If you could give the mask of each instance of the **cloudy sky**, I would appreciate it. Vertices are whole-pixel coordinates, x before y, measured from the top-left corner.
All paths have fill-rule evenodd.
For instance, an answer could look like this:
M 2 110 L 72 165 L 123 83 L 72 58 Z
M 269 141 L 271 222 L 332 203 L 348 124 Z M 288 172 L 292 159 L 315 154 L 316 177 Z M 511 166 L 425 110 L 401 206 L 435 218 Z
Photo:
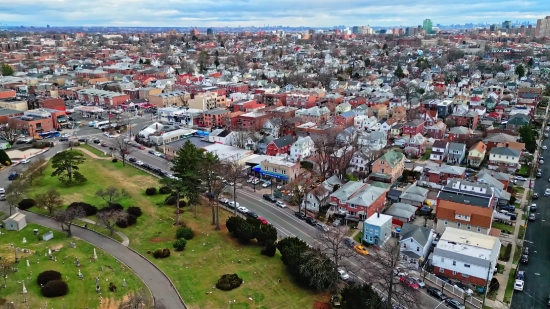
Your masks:
M 534 21 L 550 13 L 548 0 L 515 1 L 477 0 L 407 0 L 382 1 L 366 0 L 215 0 L 165 0 L 161 1 L 125 0 L 0 0 L 0 24 L 11 26 L 44 26 L 48 24 L 52 26 L 195 26 L 202 27 L 284 25 L 294 26 L 327 27 L 338 25 L 357 25 L 388 26 L 401 25 L 410 26 L 420 25 L 425 18 L 429 18 L 435 23 L 448 24 L 474 22 L 501 23 L 505 20 Z

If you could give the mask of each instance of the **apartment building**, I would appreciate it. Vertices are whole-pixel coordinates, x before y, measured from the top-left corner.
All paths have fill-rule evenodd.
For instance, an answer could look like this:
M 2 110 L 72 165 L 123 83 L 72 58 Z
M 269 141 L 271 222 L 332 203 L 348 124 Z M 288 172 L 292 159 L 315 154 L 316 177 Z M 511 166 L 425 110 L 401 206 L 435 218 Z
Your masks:
M 188 102 L 189 108 L 204 110 L 210 110 L 218 108 L 225 107 L 226 101 L 224 96 L 218 96 L 217 92 L 202 92 L 204 93 L 199 93 L 195 95 L 191 95 L 191 97 Z
M 190 98 L 190 93 L 183 91 L 172 91 L 174 92 L 169 92 L 150 95 L 148 98 L 150 103 L 156 105 L 158 108 L 174 106 L 187 106 Z
M 139 97 L 140 99 L 149 100 L 150 97 L 154 95 L 157 95 L 162 93 L 162 89 L 160 88 L 146 87 L 148 88 L 139 88 Z
M 440 238 L 437 245 L 434 249 L 432 260 L 435 274 L 440 274 L 448 278 L 463 282 L 467 282 L 477 286 L 485 286 L 487 281 L 491 280 L 493 276 L 493 270 L 496 266 L 501 244 L 499 238 L 478 233 L 454 228 L 447 228 Z
M 300 171 L 300 162 L 293 162 L 282 157 L 269 157 L 261 162 L 260 167 L 261 168 L 259 172 L 264 178 L 269 177 L 274 178 L 285 183 L 292 181 L 299 175 Z

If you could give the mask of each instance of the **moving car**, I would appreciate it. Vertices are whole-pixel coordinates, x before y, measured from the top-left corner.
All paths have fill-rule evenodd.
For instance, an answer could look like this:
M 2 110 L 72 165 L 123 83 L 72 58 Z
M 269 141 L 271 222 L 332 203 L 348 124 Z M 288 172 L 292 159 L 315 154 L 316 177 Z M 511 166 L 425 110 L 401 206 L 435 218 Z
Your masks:
M 535 221 L 536 219 L 536 217 L 534 213 L 530 213 L 528 217 L 528 220 L 531 221 Z
M 284 208 L 286 208 L 286 204 L 285 203 L 281 201 L 277 201 L 275 204 L 279 207 Z
M 128 161 L 133 163 L 137 162 L 137 159 L 132 157 L 131 157 L 127 159 L 129 160 Z
M 351 238 L 349 237 L 345 237 L 344 239 L 344 243 L 349 246 L 353 248 L 357 243 Z
M 537 193 L 533 193 L 532 199 L 538 199 L 539 198 L 539 194 Z
M 8 176 L 8 180 L 12 181 L 13 180 L 17 179 L 19 176 L 19 174 L 15 172 L 13 173 Z
M 295 212 L 294 215 L 298 218 L 302 220 L 306 220 L 307 216 L 301 212 Z
M 343 269 L 339 267 L 337 271 L 341 279 L 344 280 L 344 281 L 349 279 L 350 277 L 348 273 Z
M 69 138 L 67 137 L 63 137 L 59 139 L 60 142 L 69 141 Z
M 461 303 L 457 300 L 453 298 L 449 298 L 445 301 L 447 302 L 447 306 L 454 309 L 465 309 L 466 307 Z
M 545 198 L 546 197 L 550 196 L 550 188 L 547 188 L 544 193 Z M 550 179 L 549 180 L 550 182 Z
M 269 194 L 263 194 L 263 199 L 271 202 L 276 202 L 276 200 L 274 196 Z
M 524 255 L 526 254 L 522 255 L 520 259 L 520 263 L 524 264 L 528 264 L 528 255 Z
M 440 289 L 432 287 L 428 287 L 427 289 L 427 293 L 438 300 L 443 301 L 445 301 L 447 298 L 441 291 Z
M 537 205 L 536 203 L 532 203 L 530 206 L 530 211 L 536 211 L 537 209 Z
M 522 280 L 516 279 L 514 283 L 514 290 L 519 291 L 523 291 L 524 287 L 524 281 Z
M 329 230 L 329 228 L 324 224 L 320 222 L 317 222 L 315 226 L 318 229 L 324 232 L 328 232 Z
M 547 146 L 545 145 L 543 145 L 542 148 L 543 150 L 547 150 Z
M 405 163 L 410 163 L 413 162 L 409 159 L 405 159 Z
M 102 142 L 98 139 L 94 139 L 93 142 L 93 143 L 98 144 Z
M 268 223 L 268 222 L 265 218 L 261 217 L 257 217 L 256 219 L 257 219 L 262 223 L 260 224 L 267 225 Z
M 358 253 L 362 255 L 368 255 L 369 253 L 367 249 L 361 245 L 358 244 L 354 246 L 354 250 Z
M 314 218 L 310 217 L 306 217 L 305 221 L 309 224 L 313 226 L 315 226 L 317 222 Z
M 103 147 L 107 147 L 108 145 L 105 143 L 101 143 L 102 148 Z
M 418 284 L 420 288 L 425 288 L 426 286 L 425 282 L 421 279 L 417 277 L 411 277 L 410 279 L 412 280 Z
M 410 288 L 415 290 L 419 289 L 419 285 L 413 280 L 407 277 L 404 276 L 400 278 L 400 282 L 401 282 L 406 286 Z

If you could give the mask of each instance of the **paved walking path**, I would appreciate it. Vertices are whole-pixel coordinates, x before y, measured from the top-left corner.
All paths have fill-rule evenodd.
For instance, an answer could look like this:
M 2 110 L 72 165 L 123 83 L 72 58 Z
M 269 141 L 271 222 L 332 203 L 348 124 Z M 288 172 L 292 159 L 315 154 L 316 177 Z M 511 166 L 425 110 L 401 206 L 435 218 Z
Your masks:
M 124 245 L 90 230 L 76 226 L 71 227 L 73 236 L 84 240 L 107 252 L 115 257 L 135 271 L 137 275 L 141 278 L 149 288 L 156 301 L 161 301 L 167 308 L 186 309 L 186 307 L 181 300 L 170 282 L 159 269 L 146 259 Z M 27 220 L 52 229 L 61 230 L 58 223 L 48 217 L 25 211 L 19 211 L 26 215 Z
M 128 247 L 129 243 L 130 242 L 128 237 L 126 235 L 119 231 L 116 231 L 114 232 L 122 238 L 122 240 L 121 244 L 125 246 L 126 247 Z M 97 222 L 86 218 L 82 218 L 84 219 L 80 219 L 80 220 L 89 224 L 95 225 L 99 225 Z
M 81 151 L 91 157 L 95 159 L 104 160 L 112 160 L 112 158 L 110 157 L 101 157 L 95 154 L 87 149 L 79 147 L 73 147 L 73 150 L 77 150 Z M 88 146 L 93 147 L 93 146 L 88 145 Z

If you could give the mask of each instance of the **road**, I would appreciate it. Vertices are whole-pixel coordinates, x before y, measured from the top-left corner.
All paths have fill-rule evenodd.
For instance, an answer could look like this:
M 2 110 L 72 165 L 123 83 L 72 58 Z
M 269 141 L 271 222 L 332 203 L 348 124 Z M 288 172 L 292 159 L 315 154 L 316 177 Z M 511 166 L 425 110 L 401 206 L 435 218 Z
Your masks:
M 523 292 L 515 292 L 512 301 L 512 305 L 517 308 L 547 308 L 548 299 L 550 291 L 550 259 L 550 236 L 545 231 L 550 228 L 550 208 L 548 204 L 549 197 L 544 197 L 544 191 L 550 187 L 550 165 L 546 162 L 538 168 L 542 168 L 542 177 L 535 181 L 534 189 L 539 195 L 539 199 L 532 201 L 537 204 L 536 221 L 529 222 L 525 237 L 525 245 L 530 248 L 529 265 L 520 265 L 518 269 L 526 271 L 526 278 Z M 541 154 L 546 160 L 550 160 L 550 150 L 541 150 Z M 550 148 L 550 140 L 543 140 L 543 144 Z
M 134 270 L 137 274 L 147 285 L 154 296 L 155 300 L 160 301 L 168 308 L 178 308 L 182 309 L 186 308 L 179 298 L 175 290 L 171 288 L 166 288 L 171 286 L 166 277 L 147 260 L 143 258 L 136 253 L 119 243 L 102 236 L 94 232 L 81 228 L 73 227 L 73 235 L 89 242 L 114 256 L 122 262 Z M 60 230 L 59 225 L 51 219 L 29 212 L 21 211 L 27 215 L 27 220 L 53 229 Z M 0 187 L 5 188 L 10 184 L 7 178 L 10 169 L 8 167 L 7 171 L 3 171 L 0 175 Z M 47 158 L 51 158 L 58 151 L 62 150 L 62 146 L 59 144 L 42 155 Z M 0 210 L 9 214 L 9 210 L 5 201 L 0 201 Z M 18 169 L 23 170 L 24 166 L 18 167 Z

